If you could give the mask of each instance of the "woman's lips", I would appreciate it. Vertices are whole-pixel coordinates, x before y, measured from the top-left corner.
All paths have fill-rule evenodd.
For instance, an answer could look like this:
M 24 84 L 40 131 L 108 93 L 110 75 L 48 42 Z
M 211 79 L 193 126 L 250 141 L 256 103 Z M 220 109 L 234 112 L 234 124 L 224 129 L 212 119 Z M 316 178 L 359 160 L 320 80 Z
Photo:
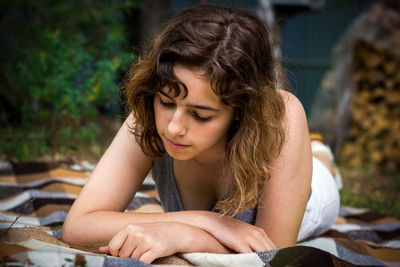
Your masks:
M 176 149 L 183 149 L 189 147 L 189 145 L 186 145 L 175 143 L 169 139 L 165 137 L 166 141 L 171 148 Z

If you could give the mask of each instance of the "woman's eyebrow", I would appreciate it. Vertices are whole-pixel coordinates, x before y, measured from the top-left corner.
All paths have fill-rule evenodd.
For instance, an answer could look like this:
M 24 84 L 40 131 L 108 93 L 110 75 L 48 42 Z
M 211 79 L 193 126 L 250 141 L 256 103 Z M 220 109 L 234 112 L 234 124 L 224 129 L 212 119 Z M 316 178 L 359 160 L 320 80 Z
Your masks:
M 189 103 L 185 105 L 188 107 L 204 110 L 207 110 L 217 112 L 221 111 L 220 110 L 215 108 L 203 105 L 195 104 L 193 104 Z M 170 96 L 166 93 L 160 90 L 160 91 L 157 92 L 168 98 L 172 100 L 173 100 L 173 97 Z
M 209 110 L 211 111 L 218 112 L 221 110 L 213 108 L 208 106 L 193 104 L 189 104 L 191 103 L 185 105 L 192 108 L 193 108 L 205 110 Z

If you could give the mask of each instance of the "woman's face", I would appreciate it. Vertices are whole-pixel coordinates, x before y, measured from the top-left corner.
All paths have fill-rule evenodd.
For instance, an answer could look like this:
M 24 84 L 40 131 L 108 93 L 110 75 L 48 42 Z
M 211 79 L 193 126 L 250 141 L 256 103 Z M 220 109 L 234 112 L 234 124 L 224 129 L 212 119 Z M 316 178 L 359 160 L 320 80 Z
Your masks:
M 184 68 L 181 64 L 174 67 L 175 76 L 186 86 L 188 90 L 187 96 L 183 99 L 183 91 L 181 87 L 181 94 L 174 98 L 168 87 L 163 88 L 154 96 L 154 109 L 157 131 L 163 142 L 166 150 L 173 158 L 180 160 L 185 160 L 194 159 L 204 162 L 214 161 L 224 155 L 227 139 L 227 132 L 232 122 L 233 114 L 233 109 L 222 103 L 219 97 L 213 91 L 209 79 L 205 78 L 203 70 Z

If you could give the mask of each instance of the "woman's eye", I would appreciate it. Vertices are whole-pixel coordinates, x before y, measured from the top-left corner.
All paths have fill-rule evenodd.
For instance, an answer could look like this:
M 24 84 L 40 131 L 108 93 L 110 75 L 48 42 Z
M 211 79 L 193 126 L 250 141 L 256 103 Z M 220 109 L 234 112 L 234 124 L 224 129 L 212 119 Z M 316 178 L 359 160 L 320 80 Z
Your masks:
M 200 116 L 195 112 L 193 112 L 193 117 L 197 120 L 201 122 L 206 122 L 211 120 L 213 118 L 211 117 L 204 117 Z
M 171 102 L 164 102 L 160 97 L 159 103 L 163 106 L 167 108 L 171 108 L 175 106 L 175 104 Z

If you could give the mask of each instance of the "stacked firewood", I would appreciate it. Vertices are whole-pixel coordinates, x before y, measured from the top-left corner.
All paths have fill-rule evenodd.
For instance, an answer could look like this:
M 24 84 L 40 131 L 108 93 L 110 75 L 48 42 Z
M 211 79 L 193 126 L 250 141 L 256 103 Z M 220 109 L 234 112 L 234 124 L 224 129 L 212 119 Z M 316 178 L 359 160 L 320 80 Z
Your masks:
M 352 166 L 359 165 L 364 165 L 382 166 L 400 169 L 400 57 L 390 49 L 391 45 L 386 47 L 363 40 L 359 40 L 354 43 L 353 64 L 353 94 L 351 104 L 351 109 L 352 121 L 349 128 L 347 137 L 340 151 L 340 159 Z M 400 44 L 400 33 L 393 38 Z

